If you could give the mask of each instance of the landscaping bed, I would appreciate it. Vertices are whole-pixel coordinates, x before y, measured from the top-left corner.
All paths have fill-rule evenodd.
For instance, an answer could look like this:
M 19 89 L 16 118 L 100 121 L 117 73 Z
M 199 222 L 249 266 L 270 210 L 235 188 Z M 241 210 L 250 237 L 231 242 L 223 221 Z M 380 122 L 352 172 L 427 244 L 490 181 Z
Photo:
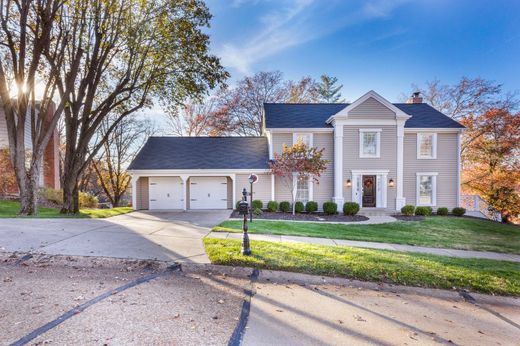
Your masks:
M 279 220 L 302 221 L 309 221 L 322 222 L 326 221 L 331 222 L 354 222 L 365 221 L 369 219 L 368 217 L 361 215 L 352 215 L 354 216 L 340 214 L 328 215 L 321 213 L 296 213 L 294 216 L 292 213 L 276 212 L 271 212 L 265 211 L 259 215 L 253 215 L 253 219 Z M 231 218 L 243 218 L 243 215 L 240 215 L 236 210 L 232 212 Z
M 421 221 L 425 220 L 425 218 L 424 216 L 414 215 L 409 215 L 411 216 L 399 214 L 393 214 L 395 215 L 390 215 L 400 221 Z
M 263 269 L 290 271 L 318 275 L 323 275 L 370 281 L 412 286 L 451 289 L 467 289 L 472 291 L 493 294 L 520 296 L 520 264 L 512 262 L 481 259 L 470 259 L 391 251 L 347 247 L 289 243 L 281 243 L 251 240 L 252 256 L 244 256 L 240 254 L 241 240 L 205 238 L 204 243 L 207 255 L 213 264 L 253 267 Z

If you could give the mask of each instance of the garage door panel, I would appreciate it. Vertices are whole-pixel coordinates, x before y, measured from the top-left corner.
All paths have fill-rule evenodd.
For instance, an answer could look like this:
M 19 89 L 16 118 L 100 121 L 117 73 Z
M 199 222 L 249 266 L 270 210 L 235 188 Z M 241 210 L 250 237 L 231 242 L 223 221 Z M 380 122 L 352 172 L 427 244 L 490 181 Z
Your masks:
M 190 177 L 190 209 L 227 209 L 227 177 Z
M 182 184 L 180 177 L 149 177 L 149 200 L 150 198 L 149 209 L 152 210 L 183 209 L 184 203 Z

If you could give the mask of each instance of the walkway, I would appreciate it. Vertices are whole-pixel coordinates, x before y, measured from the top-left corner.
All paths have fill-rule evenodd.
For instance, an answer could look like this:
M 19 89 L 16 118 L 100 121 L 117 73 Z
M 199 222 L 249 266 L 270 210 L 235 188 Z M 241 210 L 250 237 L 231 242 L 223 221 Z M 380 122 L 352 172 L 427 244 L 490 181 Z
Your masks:
M 476 258 L 520 262 L 520 255 L 479 251 L 461 250 L 418 246 L 399 244 L 395 244 L 375 242 L 346 240 L 299 236 L 278 235 L 260 234 L 249 234 L 250 239 L 277 242 L 301 243 L 325 245 L 336 246 L 347 246 L 364 248 L 423 253 L 444 256 L 464 258 Z M 226 239 L 242 239 L 242 233 L 218 232 L 211 232 L 207 237 Z

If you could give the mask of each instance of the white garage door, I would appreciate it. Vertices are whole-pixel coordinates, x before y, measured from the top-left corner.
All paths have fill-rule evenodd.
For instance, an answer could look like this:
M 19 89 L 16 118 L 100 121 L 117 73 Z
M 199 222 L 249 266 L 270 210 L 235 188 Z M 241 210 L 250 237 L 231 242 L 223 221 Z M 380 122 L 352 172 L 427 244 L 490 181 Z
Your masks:
M 190 209 L 227 209 L 227 177 L 190 177 Z
M 149 196 L 150 200 L 149 207 L 150 210 L 167 209 L 184 209 L 183 195 L 183 191 L 180 177 L 149 177 Z

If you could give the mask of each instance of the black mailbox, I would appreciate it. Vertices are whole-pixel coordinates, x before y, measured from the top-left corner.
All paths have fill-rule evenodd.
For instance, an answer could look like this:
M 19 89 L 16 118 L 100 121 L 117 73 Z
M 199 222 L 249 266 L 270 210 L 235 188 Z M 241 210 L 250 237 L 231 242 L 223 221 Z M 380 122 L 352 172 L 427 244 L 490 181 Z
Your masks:
M 238 209 L 240 215 L 247 215 L 248 213 L 248 203 L 246 201 L 242 200 L 239 204 Z

